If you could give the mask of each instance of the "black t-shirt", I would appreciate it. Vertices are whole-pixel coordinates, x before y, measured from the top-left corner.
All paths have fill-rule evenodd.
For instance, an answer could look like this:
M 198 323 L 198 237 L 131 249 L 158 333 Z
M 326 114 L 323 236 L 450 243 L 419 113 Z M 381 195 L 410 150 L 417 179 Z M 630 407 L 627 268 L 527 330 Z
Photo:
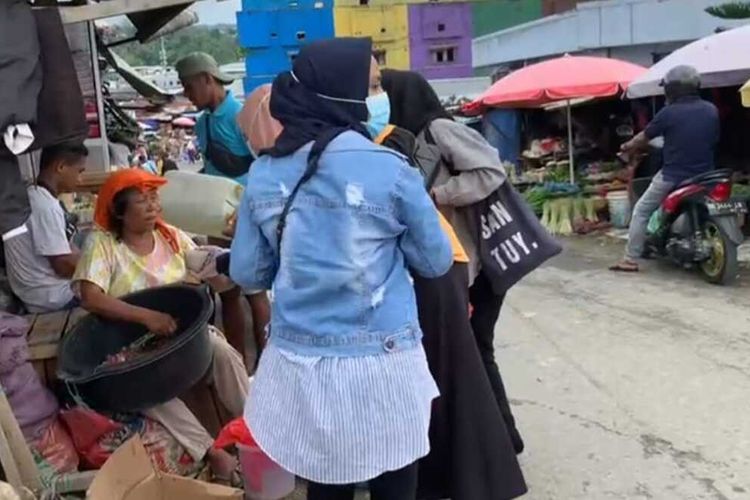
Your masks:
M 645 130 L 646 137 L 650 140 L 660 136 L 664 136 L 663 161 L 662 173 L 666 181 L 678 183 L 692 177 L 714 169 L 715 151 L 720 133 L 720 125 L 718 111 L 713 104 L 698 97 L 686 97 L 666 106 L 658 112 Z

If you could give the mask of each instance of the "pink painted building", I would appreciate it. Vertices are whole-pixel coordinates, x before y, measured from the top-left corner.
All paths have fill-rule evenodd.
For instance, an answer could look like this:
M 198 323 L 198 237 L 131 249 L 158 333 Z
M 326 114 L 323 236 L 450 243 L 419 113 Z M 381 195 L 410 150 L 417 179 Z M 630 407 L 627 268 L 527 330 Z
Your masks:
M 472 59 L 472 11 L 471 4 L 467 2 L 457 3 L 437 3 L 413 4 L 408 6 L 410 66 L 413 71 L 417 71 L 429 79 L 457 78 L 473 76 Z

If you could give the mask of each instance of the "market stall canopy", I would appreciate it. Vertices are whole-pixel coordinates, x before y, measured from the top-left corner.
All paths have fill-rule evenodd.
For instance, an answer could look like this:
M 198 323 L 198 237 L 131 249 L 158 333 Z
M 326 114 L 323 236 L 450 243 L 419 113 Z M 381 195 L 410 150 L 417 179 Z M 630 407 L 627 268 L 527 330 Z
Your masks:
M 646 68 L 627 62 L 609 58 L 568 55 L 531 65 L 513 72 L 495 83 L 477 99 L 463 109 L 468 113 L 478 113 L 489 107 L 538 107 L 556 101 L 565 101 L 578 98 L 609 97 L 624 91 L 630 82 L 646 72 Z
M 633 99 L 664 94 L 660 84 L 667 72 L 678 65 L 689 65 L 695 67 L 701 75 L 701 83 L 704 88 L 710 88 L 743 85 L 750 77 L 750 24 L 706 37 L 682 47 L 660 61 L 631 83 L 627 91 L 627 97 Z
M 744 107 L 750 107 L 750 80 L 748 80 L 742 87 L 740 90 L 741 95 L 742 103 Z

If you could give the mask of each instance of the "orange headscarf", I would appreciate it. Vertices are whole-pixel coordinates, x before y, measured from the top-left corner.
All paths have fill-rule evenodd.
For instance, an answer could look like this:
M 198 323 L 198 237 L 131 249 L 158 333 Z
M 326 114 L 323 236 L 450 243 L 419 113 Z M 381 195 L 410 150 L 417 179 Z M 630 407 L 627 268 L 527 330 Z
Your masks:
M 242 110 L 237 117 L 237 121 L 240 127 L 248 141 L 251 148 L 256 154 L 265 149 L 271 148 L 274 144 L 276 139 L 282 130 L 282 125 L 270 115 L 270 101 L 271 85 L 267 84 L 259 87 L 246 97 Z
M 166 179 L 147 172 L 139 168 L 131 168 L 113 172 L 106 180 L 99 191 L 94 214 L 94 223 L 104 230 L 109 231 L 113 229 L 111 224 L 114 199 L 117 194 L 125 189 L 134 188 L 142 192 L 158 188 L 167 183 Z M 177 254 L 180 250 L 178 239 L 173 229 L 160 219 L 158 219 L 155 228 Z

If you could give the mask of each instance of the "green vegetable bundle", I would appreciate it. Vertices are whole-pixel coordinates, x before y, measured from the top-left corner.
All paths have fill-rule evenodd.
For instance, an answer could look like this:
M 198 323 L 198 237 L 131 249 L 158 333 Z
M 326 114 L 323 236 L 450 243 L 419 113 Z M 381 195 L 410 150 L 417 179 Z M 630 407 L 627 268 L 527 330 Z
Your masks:
M 540 186 L 535 187 L 531 188 L 524 192 L 523 195 L 526 201 L 534 211 L 537 214 L 542 214 L 545 202 L 548 198 L 548 192 L 544 187 Z

